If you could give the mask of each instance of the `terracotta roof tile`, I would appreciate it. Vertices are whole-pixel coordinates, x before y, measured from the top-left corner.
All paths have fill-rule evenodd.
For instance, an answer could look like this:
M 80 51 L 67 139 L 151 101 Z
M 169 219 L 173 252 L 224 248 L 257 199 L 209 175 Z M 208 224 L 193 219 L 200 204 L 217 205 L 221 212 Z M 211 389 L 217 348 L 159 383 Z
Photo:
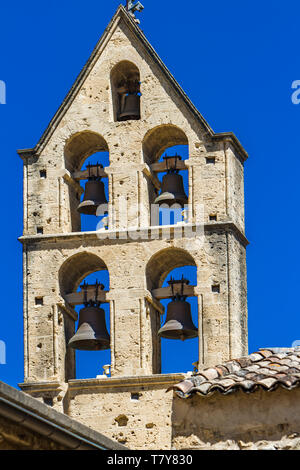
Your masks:
M 269 376 L 277 374 L 275 373 L 277 372 L 271 369 L 272 368 L 263 367 L 260 369 L 260 373 L 263 374 L 267 375 Z
M 249 380 L 255 379 L 255 378 L 257 374 L 253 372 L 248 372 L 247 370 L 247 374 L 245 376 L 246 379 Z
M 242 368 L 246 367 L 251 364 L 252 364 L 252 362 L 249 358 L 248 355 L 247 357 L 243 357 L 239 359 L 237 359 L 233 360 L 238 363 L 239 363 Z
M 266 358 L 272 355 L 272 352 L 269 350 L 260 350 L 259 353 L 260 354 L 264 357 Z
M 247 367 L 248 372 L 249 371 L 257 371 L 259 369 L 259 365 L 257 364 L 253 364 Z
M 262 367 L 268 367 L 270 365 L 270 361 L 268 360 L 263 360 L 259 362 L 259 366 Z
M 287 377 L 283 377 L 280 379 L 280 383 L 286 385 L 284 386 L 290 387 L 298 380 L 292 377 L 289 377 L 285 376 Z
M 287 372 L 289 371 L 289 367 L 288 366 L 276 364 L 276 366 L 274 366 L 275 367 L 276 367 L 277 372 Z M 273 366 L 274 365 L 270 366 L 273 368 Z
M 258 384 L 262 385 L 268 389 L 272 387 L 277 381 L 277 379 L 273 377 L 274 378 L 263 378 L 258 380 Z
M 199 385 L 203 383 L 207 382 L 208 379 L 202 375 L 197 375 L 193 381 L 193 383 L 197 383 L 197 385 Z
M 281 360 L 281 364 L 286 365 L 290 367 L 291 362 L 292 362 L 290 358 L 286 358 Z
M 214 368 L 209 368 L 211 369 L 207 369 L 201 374 L 208 380 L 212 380 L 218 377 L 219 376 L 218 371 Z
M 208 393 L 209 389 L 211 386 L 211 384 L 207 382 L 202 384 L 197 388 L 197 392 L 198 390 L 201 394 L 205 394 L 204 395 Z
M 248 369 L 244 368 L 246 369 L 240 369 L 235 375 L 239 377 L 243 378 L 249 373 Z
M 241 365 L 237 362 L 235 361 L 231 361 L 226 363 L 226 367 L 227 367 L 230 373 L 234 373 L 239 371 L 241 369 Z
M 299 363 L 300 354 L 298 355 L 291 355 L 290 357 L 291 361 L 295 361 Z
M 255 382 L 254 382 L 250 380 L 244 380 L 240 385 L 246 390 L 250 390 L 256 385 Z
M 223 365 L 219 365 L 215 367 L 218 372 L 220 376 L 227 375 L 229 372 L 228 368 L 227 368 Z
M 194 393 L 199 393 L 200 395 L 207 396 L 217 391 L 223 394 L 231 393 L 237 390 L 242 390 L 248 393 L 261 389 L 269 391 L 275 390 L 279 385 L 289 390 L 300 386 L 300 348 L 265 348 L 248 356 L 228 361 L 223 364 L 201 371 L 175 386 L 173 388 L 181 398 L 188 398 Z
M 300 368 L 290 367 L 289 370 L 289 374 L 292 374 L 297 376 L 298 374 L 300 377 Z
M 300 371 L 300 362 L 298 361 L 291 361 L 290 366 L 291 367 L 298 368 Z
M 239 383 L 244 381 L 245 379 L 244 377 L 239 375 L 235 375 L 231 374 L 231 375 L 227 377 L 231 379 L 232 379 L 236 382 Z
M 231 378 L 222 378 L 218 383 L 224 387 L 229 387 L 235 384 L 235 380 Z
M 250 358 L 252 362 L 256 362 L 261 360 L 263 356 L 259 353 L 253 353 L 249 355 L 249 359 Z

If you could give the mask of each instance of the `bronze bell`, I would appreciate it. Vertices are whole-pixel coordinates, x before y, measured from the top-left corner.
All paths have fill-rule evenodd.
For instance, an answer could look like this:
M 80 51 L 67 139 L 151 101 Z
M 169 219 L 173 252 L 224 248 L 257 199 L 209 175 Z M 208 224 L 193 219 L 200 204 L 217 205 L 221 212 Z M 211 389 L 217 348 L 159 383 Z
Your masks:
M 98 206 L 105 204 L 107 204 L 105 193 L 104 184 L 101 180 L 101 176 L 99 176 L 99 169 L 104 167 L 102 165 L 97 163 L 96 165 L 87 165 L 88 173 L 88 180 L 85 186 L 85 191 L 84 196 L 82 201 L 79 205 L 77 209 L 79 213 L 89 215 L 96 215 Z M 91 169 L 95 167 L 97 171 L 96 175 L 91 175 Z
M 181 207 L 188 203 L 188 198 L 185 193 L 184 188 L 182 175 L 178 174 L 177 170 L 168 170 L 167 174 L 163 176 L 162 184 L 161 193 L 155 200 L 155 204 L 159 204 L 160 205 L 165 204 L 171 206 L 174 204 L 179 204 Z
M 82 350 L 93 351 L 110 349 L 110 337 L 107 331 L 105 320 L 105 311 L 97 306 L 88 306 L 80 310 L 78 328 L 76 333 L 70 340 L 68 344 L 71 347 L 78 350 Z
M 187 295 L 184 295 L 184 286 L 189 284 L 189 281 L 183 278 L 180 280 L 174 280 L 173 278 L 167 283 L 171 286 L 172 292 L 172 300 L 168 305 L 166 321 L 163 327 L 158 332 L 159 336 L 169 339 L 179 339 L 183 340 L 194 338 L 198 336 L 198 330 L 193 323 L 191 313 L 191 309 L 190 305 L 186 300 Z M 179 285 L 181 292 L 175 292 L 174 286 Z
M 85 190 L 84 197 L 82 201 L 79 205 L 77 209 L 79 213 L 89 215 L 96 215 L 97 210 L 98 206 L 103 204 L 107 204 L 104 187 L 104 182 L 97 180 L 88 180 L 85 186 Z
M 168 305 L 166 321 L 163 327 L 158 331 L 158 335 L 165 338 L 170 339 L 179 339 L 183 340 L 194 338 L 198 336 L 198 330 L 193 323 L 191 314 L 191 310 L 190 305 L 187 301 L 183 300 L 172 300 Z
M 122 104 L 120 113 L 117 120 L 121 121 L 132 120 L 136 120 L 140 119 L 140 97 L 141 96 L 136 93 L 132 93 L 130 94 L 126 94 L 126 95 Z

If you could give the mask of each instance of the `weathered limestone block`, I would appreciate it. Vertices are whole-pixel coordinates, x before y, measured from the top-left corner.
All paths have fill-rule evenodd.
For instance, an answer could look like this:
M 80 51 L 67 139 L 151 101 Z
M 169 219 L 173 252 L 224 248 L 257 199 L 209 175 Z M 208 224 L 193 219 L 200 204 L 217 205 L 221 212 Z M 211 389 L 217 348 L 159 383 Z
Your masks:
M 73 418 L 97 430 L 101 429 L 102 433 L 133 449 L 170 449 L 172 436 L 172 392 L 166 393 L 166 388 L 176 381 L 181 375 L 166 375 L 159 376 L 128 378 L 127 380 L 115 379 L 99 380 L 71 381 L 69 385 L 69 402 L 68 415 Z
M 197 449 L 202 450 L 219 449 L 242 450 L 299 449 L 300 423 L 299 416 L 296 410 L 298 406 L 300 395 L 299 389 L 290 391 L 279 387 L 276 391 L 268 392 L 262 390 L 249 394 L 239 391 L 227 396 L 216 393 L 211 396 L 203 397 L 196 395 L 186 401 L 175 396 L 173 403 L 172 418 L 173 431 L 172 446 L 176 449 Z

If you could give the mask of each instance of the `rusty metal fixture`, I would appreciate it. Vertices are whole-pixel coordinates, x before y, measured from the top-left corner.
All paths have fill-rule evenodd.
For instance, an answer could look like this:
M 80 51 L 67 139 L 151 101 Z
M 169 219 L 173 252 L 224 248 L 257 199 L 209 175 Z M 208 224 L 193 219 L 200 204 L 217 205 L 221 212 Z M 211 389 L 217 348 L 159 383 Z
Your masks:
M 107 200 L 105 194 L 104 184 L 101 180 L 101 178 L 98 174 L 99 168 L 103 168 L 103 166 L 99 164 L 95 165 L 89 165 L 87 166 L 89 174 L 87 184 L 86 182 L 84 196 L 82 201 L 79 205 L 77 209 L 80 214 L 91 215 L 96 215 L 97 209 L 100 205 L 107 204 Z M 91 168 L 95 167 L 97 168 L 97 175 L 91 175 Z
M 191 339 L 198 336 L 198 330 L 195 326 L 192 320 L 190 304 L 186 300 L 187 296 L 183 294 L 184 286 L 190 282 L 183 278 L 179 281 L 175 280 L 171 279 L 168 283 L 171 285 L 173 294 L 172 300 L 168 305 L 166 321 L 163 327 L 158 331 L 158 335 L 164 338 L 171 339 L 179 339 L 183 341 L 187 339 Z M 174 284 L 177 284 L 181 282 L 181 293 L 174 294 Z
M 138 0 L 136 3 L 136 0 L 126 0 L 126 10 L 133 13 L 134 15 L 135 11 L 137 11 L 141 12 L 144 8 L 144 7 Z
M 167 174 L 163 176 L 161 194 L 155 199 L 154 203 L 160 205 L 165 204 L 171 206 L 174 204 L 178 204 L 182 207 L 188 203 L 188 198 L 184 190 L 183 178 L 179 173 L 179 169 L 176 169 L 177 160 L 182 158 L 177 155 L 175 157 L 171 157 L 165 156 L 164 159 L 167 165 Z M 174 166 L 170 168 L 168 163 L 171 161 L 175 161 Z
M 127 11 L 136 23 L 138 24 L 141 22 L 135 17 L 135 13 L 137 12 L 141 12 L 144 8 L 144 6 L 139 2 L 141 1 L 133 0 L 126 0 L 126 9 Z
M 95 300 L 91 300 L 87 301 L 87 290 L 88 284 L 84 283 L 82 287 L 84 290 L 85 299 L 84 308 L 80 310 L 78 328 L 76 333 L 69 341 L 68 345 L 74 349 L 81 350 L 93 351 L 110 349 L 110 337 L 106 327 L 105 316 L 105 312 L 100 306 L 101 303 L 97 300 L 98 292 L 99 287 L 103 291 L 104 286 L 96 281 L 95 290 Z
M 135 92 L 133 93 L 129 93 L 125 94 L 125 96 L 121 98 L 121 108 L 120 113 L 118 116 L 118 120 L 121 121 L 132 120 L 136 120 L 140 119 L 140 95 Z

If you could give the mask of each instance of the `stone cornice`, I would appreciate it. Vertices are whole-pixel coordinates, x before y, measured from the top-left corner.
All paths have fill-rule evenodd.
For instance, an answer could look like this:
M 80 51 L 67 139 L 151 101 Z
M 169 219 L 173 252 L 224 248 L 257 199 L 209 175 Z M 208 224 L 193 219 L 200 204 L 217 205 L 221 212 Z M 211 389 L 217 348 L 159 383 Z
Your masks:
M 58 241 L 61 243 L 64 241 L 68 242 L 70 241 L 99 240 L 99 243 L 103 242 L 112 243 L 116 242 L 125 243 L 135 242 L 138 240 L 151 240 L 151 232 L 159 234 L 159 239 L 163 239 L 163 230 L 170 230 L 170 235 L 167 239 L 179 239 L 178 235 L 184 226 L 172 226 L 147 227 L 138 229 L 134 228 L 133 229 L 99 232 L 100 231 L 88 232 L 56 233 L 52 234 L 22 235 L 18 240 L 23 244 L 34 244 L 48 242 L 54 242 Z M 244 246 L 248 246 L 249 242 L 242 231 L 232 222 L 213 222 L 204 224 L 204 230 L 208 232 L 229 231 L 234 232 Z M 196 228 L 203 227 L 203 225 L 190 224 L 186 224 L 186 228 L 192 228 L 193 232 L 196 232 Z M 183 234 L 182 238 L 190 238 Z
M 22 391 L 27 392 L 33 393 L 38 392 L 46 392 L 59 393 L 62 389 L 62 385 L 57 381 L 50 381 L 48 382 L 29 382 L 19 383 L 18 385 Z
M 134 388 L 144 386 L 151 387 L 164 386 L 168 387 L 172 384 L 177 384 L 179 380 L 184 380 L 188 374 L 182 373 L 177 373 L 175 374 L 158 374 L 146 376 L 113 377 L 108 378 L 104 379 L 73 379 L 68 382 L 70 392 L 77 390 L 85 390 L 99 388 L 109 388 L 109 390 L 116 388 L 126 388 L 130 387 Z
M 226 132 L 222 133 L 218 133 L 212 136 L 213 140 L 224 142 L 228 142 L 233 145 L 236 151 L 242 162 L 245 162 L 248 158 L 248 154 L 243 147 L 240 142 L 237 138 L 234 133 L 230 132 Z

